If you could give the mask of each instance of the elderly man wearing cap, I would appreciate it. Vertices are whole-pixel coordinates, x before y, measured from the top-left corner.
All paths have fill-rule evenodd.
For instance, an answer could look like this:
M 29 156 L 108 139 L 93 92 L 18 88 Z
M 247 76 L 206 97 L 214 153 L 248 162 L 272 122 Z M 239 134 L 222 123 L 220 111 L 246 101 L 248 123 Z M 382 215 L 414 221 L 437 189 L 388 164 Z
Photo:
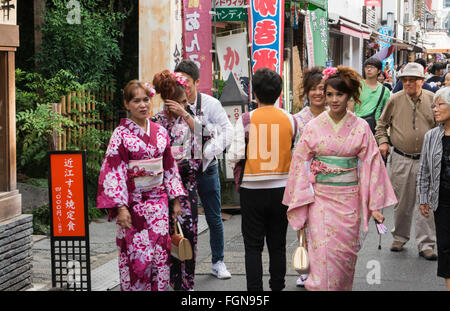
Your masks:
M 418 172 L 420 156 L 425 133 L 436 126 L 431 107 L 434 94 L 422 88 L 425 76 L 423 66 L 417 63 L 408 63 L 399 77 L 403 83 L 404 89 L 390 97 L 386 104 L 385 108 L 377 123 L 375 136 L 379 145 L 380 152 L 385 159 L 390 154 L 390 168 L 389 173 L 394 190 L 399 203 L 394 207 L 394 228 L 392 232 L 394 241 L 391 246 L 391 251 L 403 251 L 403 246 L 410 238 L 411 225 L 414 213 L 419 209 L 419 203 L 416 192 L 416 177 Z M 417 213 L 415 221 L 415 227 L 416 241 L 420 255 L 428 260 L 437 260 L 435 247 L 436 235 L 433 215 L 427 218 Z M 390 138 L 393 149 L 392 154 L 390 151 L 388 133 L 390 129 Z

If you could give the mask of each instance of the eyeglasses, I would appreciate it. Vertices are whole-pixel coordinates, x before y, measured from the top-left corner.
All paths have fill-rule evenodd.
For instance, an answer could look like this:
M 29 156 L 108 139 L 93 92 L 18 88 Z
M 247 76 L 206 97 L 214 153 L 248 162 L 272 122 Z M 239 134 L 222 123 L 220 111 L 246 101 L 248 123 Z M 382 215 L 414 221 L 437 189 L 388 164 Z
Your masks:
M 402 83 L 406 83 L 411 82 L 413 83 L 417 81 L 419 79 L 417 78 L 401 78 Z
M 370 65 L 366 65 L 365 68 L 365 69 L 378 70 L 378 68 L 374 66 Z
M 449 106 L 445 103 L 438 103 L 436 104 L 432 104 L 431 107 L 433 109 L 437 107 L 439 109 L 445 108 L 442 106 L 446 105 Z

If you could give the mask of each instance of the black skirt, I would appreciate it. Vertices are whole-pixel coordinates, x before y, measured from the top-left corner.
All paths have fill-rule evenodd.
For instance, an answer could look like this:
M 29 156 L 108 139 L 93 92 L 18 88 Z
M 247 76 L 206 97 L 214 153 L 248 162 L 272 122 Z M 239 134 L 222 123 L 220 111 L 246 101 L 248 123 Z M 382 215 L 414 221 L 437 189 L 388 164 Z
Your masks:
M 445 278 L 450 278 L 450 204 L 440 201 L 437 209 L 434 213 L 435 222 L 436 228 L 436 237 L 438 257 L 438 265 L 437 276 Z

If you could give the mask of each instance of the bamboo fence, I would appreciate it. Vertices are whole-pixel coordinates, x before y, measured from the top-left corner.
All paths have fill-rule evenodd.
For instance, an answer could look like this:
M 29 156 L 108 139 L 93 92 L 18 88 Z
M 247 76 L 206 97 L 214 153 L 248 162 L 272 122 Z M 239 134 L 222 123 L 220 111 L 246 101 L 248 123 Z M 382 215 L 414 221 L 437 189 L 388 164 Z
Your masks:
M 54 146 L 56 150 L 67 150 L 71 149 L 86 150 L 103 150 L 107 146 L 95 146 L 88 143 L 86 137 L 90 134 L 92 129 L 111 131 L 117 126 L 117 121 L 113 113 L 103 113 L 96 107 L 96 103 L 102 102 L 108 105 L 112 105 L 114 94 L 112 90 L 105 90 L 104 88 L 98 92 L 83 91 L 79 92 L 72 92 L 62 97 L 59 103 L 52 104 L 54 111 L 71 120 L 78 124 L 78 128 L 73 128 L 62 126 L 63 135 L 54 132 L 53 139 Z M 94 154 L 95 160 L 102 161 L 100 156 L 97 158 Z

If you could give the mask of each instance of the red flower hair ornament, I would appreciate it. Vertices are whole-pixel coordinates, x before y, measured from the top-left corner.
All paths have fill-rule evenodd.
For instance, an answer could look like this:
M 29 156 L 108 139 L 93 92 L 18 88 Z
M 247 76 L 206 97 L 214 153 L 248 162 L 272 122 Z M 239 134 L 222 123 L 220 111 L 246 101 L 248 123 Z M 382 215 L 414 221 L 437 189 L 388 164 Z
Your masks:
M 336 74 L 337 72 L 337 68 L 335 67 L 327 67 L 323 72 L 324 78 L 322 79 L 326 80 L 332 75 Z
M 151 86 L 149 83 L 146 83 L 144 84 L 150 92 L 152 98 L 155 94 L 156 94 L 156 92 L 154 88 L 152 87 Z

